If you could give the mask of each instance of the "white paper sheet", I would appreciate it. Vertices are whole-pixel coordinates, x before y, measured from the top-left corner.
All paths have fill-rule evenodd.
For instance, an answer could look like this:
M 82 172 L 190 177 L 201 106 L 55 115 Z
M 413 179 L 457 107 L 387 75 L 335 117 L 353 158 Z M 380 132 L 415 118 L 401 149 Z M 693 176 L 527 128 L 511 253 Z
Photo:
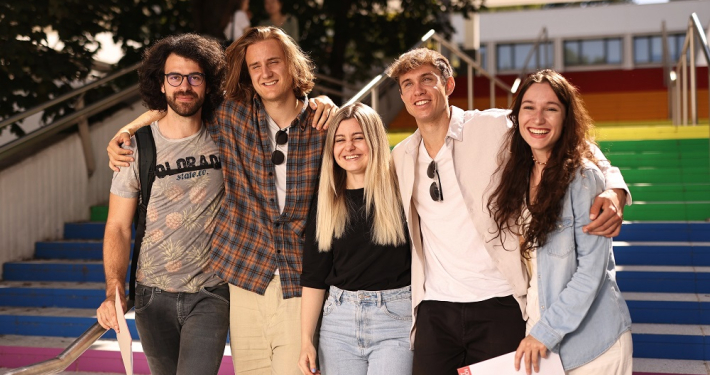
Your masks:
M 132 340 L 122 308 L 118 287 L 116 289 L 116 298 L 115 305 L 117 318 L 118 322 L 119 330 L 116 334 L 124 365 L 127 375 L 133 375 L 133 363 Z
M 514 365 L 515 351 L 507 354 L 485 361 L 458 369 L 458 375 L 487 375 L 491 374 L 500 375 L 513 375 L 526 374 L 525 368 L 522 362 L 520 371 L 515 371 Z M 533 375 L 565 375 L 559 355 L 548 351 L 548 358 L 541 358 L 540 367 L 540 372 L 536 373 L 533 371 Z

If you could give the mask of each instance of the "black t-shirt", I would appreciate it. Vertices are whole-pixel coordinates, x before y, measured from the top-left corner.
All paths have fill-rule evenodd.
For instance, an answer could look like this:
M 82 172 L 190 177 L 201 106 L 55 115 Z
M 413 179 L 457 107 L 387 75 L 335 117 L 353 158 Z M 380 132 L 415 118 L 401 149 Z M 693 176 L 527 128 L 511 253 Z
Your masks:
M 306 241 L 303 254 L 303 271 L 301 277 L 301 286 L 319 289 L 327 289 L 332 285 L 344 290 L 352 291 L 365 290 L 372 291 L 402 288 L 411 284 L 411 252 L 408 234 L 406 243 L 399 246 L 373 244 L 371 237 L 372 217 L 365 217 L 364 189 L 346 190 L 345 196 L 350 216 L 350 220 L 341 238 L 333 239 L 330 251 L 320 252 L 315 238 L 316 224 L 317 198 L 313 203 L 310 210 L 306 228 Z

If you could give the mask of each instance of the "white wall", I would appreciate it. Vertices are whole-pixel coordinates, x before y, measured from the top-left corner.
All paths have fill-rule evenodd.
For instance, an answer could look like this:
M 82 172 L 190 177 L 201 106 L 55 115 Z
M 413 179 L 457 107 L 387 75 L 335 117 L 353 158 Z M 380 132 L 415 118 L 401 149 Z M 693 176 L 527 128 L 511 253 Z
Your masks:
M 34 254 L 35 241 L 61 239 L 63 235 L 63 226 L 65 222 L 88 220 L 90 206 L 107 202 L 112 173 L 108 166 L 108 159 L 105 146 L 118 129 L 146 110 L 139 102 L 129 108 L 123 109 L 104 121 L 91 126 L 91 136 L 97 165 L 97 169 L 92 177 L 88 178 L 80 140 L 78 134 L 74 134 L 44 150 L 40 150 L 34 155 L 13 166 L 0 171 L 0 264 L 5 262 L 31 258 Z

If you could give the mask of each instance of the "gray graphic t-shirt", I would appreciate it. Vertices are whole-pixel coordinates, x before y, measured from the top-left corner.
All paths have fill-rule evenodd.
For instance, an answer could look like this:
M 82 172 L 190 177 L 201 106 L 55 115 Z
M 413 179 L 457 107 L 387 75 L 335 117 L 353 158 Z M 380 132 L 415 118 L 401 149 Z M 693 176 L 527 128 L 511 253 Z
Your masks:
M 223 283 L 208 266 L 210 244 L 216 216 L 224 194 L 224 186 L 217 146 L 204 126 L 194 135 L 180 139 L 166 139 L 160 132 L 156 121 L 151 126 L 157 150 L 156 173 L 147 210 L 146 233 L 141 247 L 136 278 L 139 283 L 171 292 L 197 292 L 202 287 L 210 287 Z M 139 172 L 139 157 L 134 136 L 128 149 L 132 150 L 136 161 L 114 173 L 110 192 L 125 198 L 137 198 L 140 194 Z

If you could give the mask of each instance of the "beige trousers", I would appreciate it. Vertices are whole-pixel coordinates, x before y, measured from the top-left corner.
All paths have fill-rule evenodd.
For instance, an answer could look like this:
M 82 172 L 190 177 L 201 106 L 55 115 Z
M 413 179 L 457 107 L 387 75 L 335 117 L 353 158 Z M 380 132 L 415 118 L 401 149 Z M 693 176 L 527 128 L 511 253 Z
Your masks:
M 283 299 L 279 276 L 277 275 L 269 284 L 264 296 L 243 289 L 230 284 L 230 344 L 235 374 L 252 375 L 302 375 L 297 366 L 300 353 L 300 322 L 301 298 Z
M 606 351 L 594 360 L 584 365 L 566 372 L 567 375 L 597 375 L 601 374 L 608 375 L 632 375 L 633 360 L 632 359 L 632 339 L 631 332 L 627 331 L 621 335 L 617 341 Z

